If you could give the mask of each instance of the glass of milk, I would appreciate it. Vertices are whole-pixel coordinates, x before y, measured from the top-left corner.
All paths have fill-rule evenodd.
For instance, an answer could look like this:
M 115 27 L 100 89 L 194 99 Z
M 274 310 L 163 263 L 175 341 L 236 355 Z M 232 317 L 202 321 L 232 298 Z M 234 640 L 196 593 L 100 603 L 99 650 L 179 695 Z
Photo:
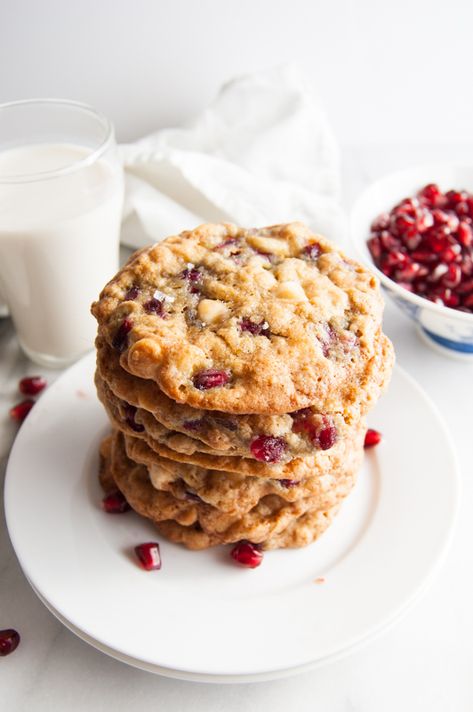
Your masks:
M 123 198 L 123 176 L 112 125 L 106 118 L 88 106 L 76 102 L 47 99 L 23 101 L 0 105 L 0 301 L 4 300 L 11 314 L 22 349 L 36 364 L 62 368 L 93 347 L 96 326 L 89 306 L 118 268 L 119 235 Z

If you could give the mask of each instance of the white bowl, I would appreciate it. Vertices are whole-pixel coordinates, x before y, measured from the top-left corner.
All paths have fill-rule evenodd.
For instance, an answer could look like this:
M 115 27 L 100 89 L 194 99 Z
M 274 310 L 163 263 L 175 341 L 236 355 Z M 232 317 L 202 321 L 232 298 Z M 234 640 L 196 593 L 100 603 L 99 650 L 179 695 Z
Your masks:
M 443 191 L 454 189 L 465 189 L 473 193 L 473 167 L 438 164 L 434 164 L 405 169 L 388 175 L 370 185 L 358 198 L 351 212 L 350 223 L 351 240 L 361 260 L 370 267 L 395 303 L 417 324 L 420 334 L 428 344 L 443 354 L 473 362 L 473 315 L 439 305 L 408 291 L 382 273 L 374 264 L 367 246 L 372 221 L 382 212 L 389 212 L 394 205 L 404 198 L 415 195 L 420 188 L 429 183 L 437 183 Z

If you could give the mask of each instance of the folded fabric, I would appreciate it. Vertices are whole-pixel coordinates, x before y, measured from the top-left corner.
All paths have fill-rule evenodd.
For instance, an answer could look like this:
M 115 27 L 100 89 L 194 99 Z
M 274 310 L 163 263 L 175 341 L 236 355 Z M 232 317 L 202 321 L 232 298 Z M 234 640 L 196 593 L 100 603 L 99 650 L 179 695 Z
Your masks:
M 343 240 L 345 229 L 344 217 L 339 204 L 339 156 L 336 141 L 320 105 L 294 66 L 290 65 L 235 79 L 224 85 L 213 103 L 187 127 L 160 130 L 132 144 L 121 145 L 126 177 L 126 190 L 122 242 L 133 247 L 139 247 L 207 221 L 228 221 L 244 226 L 259 226 L 296 220 L 303 220 L 313 229 L 338 242 Z

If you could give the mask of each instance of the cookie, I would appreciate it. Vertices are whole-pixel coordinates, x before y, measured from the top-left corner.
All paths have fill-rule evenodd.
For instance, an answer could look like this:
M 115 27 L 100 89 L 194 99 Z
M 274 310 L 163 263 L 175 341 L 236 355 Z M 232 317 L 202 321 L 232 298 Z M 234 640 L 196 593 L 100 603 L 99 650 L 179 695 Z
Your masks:
M 338 505 L 328 510 L 310 510 L 294 520 L 284 529 L 280 532 L 273 534 L 262 543 L 262 549 L 267 550 L 281 548 L 291 548 L 307 546 L 321 536 L 331 524 L 340 507 Z M 200 550 L 221 544 L 219 537 L 203 531 L 199 525 L 189 526 L 183 526 L 174 521 L 164 521 L 155 524 L 161 534 L 174 543 L 181 544 L 192 550 Z
M 102 402 L 113 427 L 128 436 L 144 440 L 153 456 L 160 458 L 213 470 L 238 473 L 247 476 L 264 477 L 295 480 L 305 479 L 330 468 L 342 466 L 351 448 L 361 449 L 367 425 L 363 419 L 352 425 L 346 438 L 338 440 L 329 450 L 318 450 L 313 455 L 284 462 L 276 458 L 280 450 L 271 442 L 271 460 L 269 461 L 223 455 L 214 455 L 198 451 L 184 452 L 172 449 L 159 440 L 161 427 L 150 414 L 142 413 L 142 420 L 147 423 L 142 430 L 137 430 L 136 425 L 123 418 L 119 410 L 105 398 Z
M 156 523 L 172 521 L 183 527 L 191 527 L 209 534 L 216 543 L 231 543 L 245 539 L 258 543 L 263 543 L 272 537 L 279 535 L 296 519 L 317 507 L 317 499 L 309 497 L 292 502 L 287 502 L 276 495 L 265 496 L 248 512 L 241 516 L 235 516 L 224 513 L 207 504 L 182 502 L 168 493 L 156 490 L 150 482 L 147 469 L 129 459 L 126 453 L 121 433 L 115 432 L 113 436 L 109 460 L 107 460 L 107 447 L 102 448 L 102 479 L 108 482 L 111 475 L 116 485 L 136 512 Z M 104 478 L 103 472 L 107 470 L 111 473 Z
M 254 420 L 258 420 L 261 429 L 244 433 L 241 428 L 236 438 L 227 437 L 227 449 L 215 449 L 202 440 L 196 437 L 199 423 L 205 423 L 205 415 L 201 415 L 198 419 L 190 421 L 193 427 L 188 427 L 185 433 L 169 429 L 162 424 L 162 417 L 159 412 L 152 413 L 117 397 L 97 370 L 95 380 L 98 396 L 107 409 L 117 418 L 138 432 L 145 430 L 158 442 L 178 452 L 188 454 L 199 452 L 217 456 L 223 455 L 256 459 L 265 452 L 260 446 L 268 438 L 273 442 L 277 442 L 281 450 L 279 461 L 284 462 L 309 454 L 313 454 L 318 450 L 328 450 L 340 439 L 345 437 L 351 432 L 341 415 L 323 415 L 315 413 L 312 409 L 304 409 L 289 416 L 252 416 Z M 241 420 L 244 416 L 232 416 Z
M 354 485 L 363 456 L 362 447 L 353 447 L 349 450 L 341 468 L 336 469 L 332 467 L 304 480 L 282 480 L 267 478 L 249 477 L 235 473 L 217 471 L 184 464 L 157 457 L 150 449 L 143 440 L 125 436 L 125 446 L 128 457 L 133 461 L 147 467 L 151 483 L 156 489 L 170 492 L 178 498 L 204 502 L 222 511 L 240 515 L 250 510 L 265 496 L 274 494 L 289 502 L 308 497 L 317 498 L 319 507 L 331 507 L 346 496 Z
M 160 389 L 173 400 L 200 409 L 239 414 L 283 414 L 313 405 L 318 413 L 343 413 L 346 403 L 354 403 L 370 380 L 385 382 L 392 360 L 392 346 L 380 332 L 383 303 L 376 276 L 298 222 L 248 231 L 231 225 L 204 225 L 137 252 L 106 287 L 92 307 L 102 337 L 120 356 L 120 365 L 129 373 L 156 382 Z

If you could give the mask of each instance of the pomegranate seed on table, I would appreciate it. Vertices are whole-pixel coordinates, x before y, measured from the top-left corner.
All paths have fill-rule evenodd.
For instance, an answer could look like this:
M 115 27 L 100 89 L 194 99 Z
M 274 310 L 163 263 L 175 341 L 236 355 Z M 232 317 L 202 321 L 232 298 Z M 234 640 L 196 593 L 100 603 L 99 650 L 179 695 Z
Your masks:
M 226 385 L 230 379 L 230 374 L 226 371 L 214 369 L 207 369 L 196 374 L 193 379 L 194 386 L 199 390 L 205 390 Z
M 30 377 L 26 377 L 22 378 L 19 382 L 19 389 L 22 394 L 27 395 L 36 395 L 40 393 L 47 385 L 47 381 L 40 376 L 34 376 Z
M 241 565 L 248 568 L 255 568 L 259 566 L 263 559 L 263 553 L 258 546 L 249 542 L 242 541 L 234 546 L 231 551 L 231 555 L 234 560 Z
M 12 629 L 5 629 L 0 631 L 0 656 L 6 656 L 10 654 L 17 648 L 19 644 L 21 639 L 19 634 L 16 630 Z
M 135 547 L 134 551 L 143 568 L 148 571 L 161 569 L 162 564 L 161 560 L 159 544 L 156 542 L 146 542 Z
M 9 412 L 11 419 L 18 422 L 22 422 L 26 417 L 32 408 L 35 404 L 35 401 L 31 399 L 25 399 L 11 408 Z
M 364 449 L 370 448 L 380 443 L 382 438 L 382 434 L 378 431 L 374 429 L 368 429 L 365 436 L 364 445 Z
M 102 499 L 102 508 L 106 513 L 113 514 L 120 514 L 130 510 L 131 508 L 127 501 L 121 492 L 118 490 L 109 494 Z
M 287 449 L 287 443 L 283 438 L 264 435 L 258 435 L 252 442 L 250 446 L 251 452 L 256 460 L 271 463 L 279 462 Z

